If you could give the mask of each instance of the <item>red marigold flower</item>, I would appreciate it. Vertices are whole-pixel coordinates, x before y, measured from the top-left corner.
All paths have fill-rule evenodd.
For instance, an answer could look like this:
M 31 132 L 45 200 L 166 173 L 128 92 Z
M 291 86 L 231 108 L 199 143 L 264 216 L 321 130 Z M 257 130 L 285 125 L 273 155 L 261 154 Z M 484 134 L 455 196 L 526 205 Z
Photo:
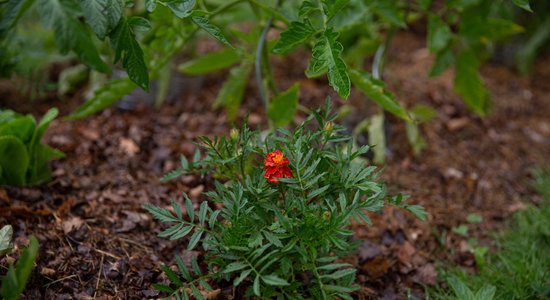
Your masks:
M 268 181 L 274 183 L 278 183 L 277 178 L 284 178 L 282 177 L 288 178 L 293 177 L 292 171 L 288 166 L 290 163 L 288 159 L 283 156 L 283 154 L 280 150 L 276 150 L 266 155 L 266 159 L 264 161 L 264 172 L 265 170 L 264 176 Z

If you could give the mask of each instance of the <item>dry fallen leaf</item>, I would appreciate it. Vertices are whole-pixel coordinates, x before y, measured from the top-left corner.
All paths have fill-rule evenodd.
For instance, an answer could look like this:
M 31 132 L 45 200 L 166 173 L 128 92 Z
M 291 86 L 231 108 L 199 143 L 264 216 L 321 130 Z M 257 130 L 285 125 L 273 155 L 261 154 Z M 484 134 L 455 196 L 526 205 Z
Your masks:
M 131 139 L 122 137 L 120 140 L 119 145 L 120 149 L 130 156 L 133 156 L 139 152 L 140 150 L 139 146 Z
M 64 233 L 67 234 L 73 231 L 73 230 L 77 230 L 81 227 L 84 222 L 83 221 L 80 217 L 73 217 L 71 218 L 63 221 L 61 225 Z

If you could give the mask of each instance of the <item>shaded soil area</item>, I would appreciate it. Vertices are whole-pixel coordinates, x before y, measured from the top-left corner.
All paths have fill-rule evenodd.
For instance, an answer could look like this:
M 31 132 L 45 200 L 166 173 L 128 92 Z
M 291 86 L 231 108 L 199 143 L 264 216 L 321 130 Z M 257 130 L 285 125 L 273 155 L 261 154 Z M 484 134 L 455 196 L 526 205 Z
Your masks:
M 113 108 L 81 121 L 69 122 L 53 121 L 44 141 L 66 153 L 67 158 L 52 162 L 53 180 L 48 184 L 32 188 L 0 187 L 0 225 L 13 224 L 18 248 L 25 245 L 32 234 L 40 240 L 40 255 L 25 295 L 26 299 L 138 299 L 159 297 L 150 284 L 166 280 L 159 270 L 161 264 L 172 264 L 174 255 L 202 257 L 200 251 L 186 251 L 186 240 L 171 242 L 156 236 L 162 227 L 141 208 L 146 202 L 168 207 L 170 198 L 181 200 L 181 192 L 187 192 L 194 201 L 204 200 L 202 193 L 213 184 L 208 178 L 185 176 L 172 182 L 160 184 L 159 177 L 177 167 L 180 155 L 192 156 L 197 136 L 228 135 L 230 127 L 223 111 L 212 109 L 213 101 L 224 79 L 223 73 L 196 81 L 181 77 L 176 78 L 177 96 L 157 111 L 141 102 L 131 111 Z M 362 287 L 354 298 L 403 299 L 409 293 L 421 296 L 425 285 L 435 284 L 439 262 L 448 260 L 475 270 L 475 261 L 466 240 L 476 238 L 480 244 L 490 246 L 489 231 L 501 228 L 512 213 L 523 208 L 525 199 L 538 199 L 528 187 L 531 168 L 550 163 L 550 58 L 540 58 L 531 77 L 522 78 L 504 66 L 487 64 L 481 72 L 493 95 L 494 105 L 492 114 L 483 120 L 469 112 L 452 90 L 453 75 L 450 71 L 435 79 L 429 79 L 427 74 L 433 60 L 427 53 L 425 41 L 411 32 L 397 35 L 389 55 L 389 64 L 384 74 L 388 87 L 407 108 L 422 102 L 440 111 L 433 121 L 420 125 L 428 148 L 416 158 L 407 142 L 404 123 L 388 115 L 389 143 L 388 159 L 383 175 L 392 193 L 403 192 L 411 195 L 411 202 L 423 204 L 430 215 L 426 222 L 419 221 L 403 211 L 392 208 L 371 216 L 374 222 L 372 227 L 353 225 L 357 238 L 363 241 L 357 253 L 346 258 L 358 268 L 358 281 Z M 301 83 L 301 104 L 311 108 L 321 105 L 327 95 L 335 96 L 324 79 L 306 80 L 302 74 L 308 63 L 301 52 L 285 61 L 274 59 L 273 66 L 280 88 L 286 88 L 298 79 Z M 16 110 L 40 115 L 53 105 L 67 113 L 82 101 L 79 93 L 69 102 L 21 102 L 4 81 L 0 91 L 5 105 Z M 261 102 L 251 80 L 240 114 L 241 119 L 249 113 L 249 122 L 252 127 L 264 125 L 266 119 Z M 348 102 L 336 101 L 337 106 L 352 105 L 353 111 L 346 121 L 352 127 L 377 110 L 361 94 L 354 92 Z M 217 296 L 221 299 L 239 298 L 229 284 L 223 282 Z M 452 228 L 468 223 L 469 237 L 453 233 Z M 482 216 L 482 222 L 469 224 L 465 218 L 472 213 Z M 0 259 L 0 274 L 4 274 L 8 263 L 13 257 Z

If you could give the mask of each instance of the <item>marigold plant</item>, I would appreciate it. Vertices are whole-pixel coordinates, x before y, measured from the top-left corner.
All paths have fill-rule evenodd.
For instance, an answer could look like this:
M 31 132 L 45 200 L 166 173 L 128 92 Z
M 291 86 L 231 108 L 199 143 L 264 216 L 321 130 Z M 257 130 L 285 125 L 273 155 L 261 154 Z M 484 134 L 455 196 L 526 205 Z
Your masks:
M 184 194 L 186 216 L 177 201 L 172 201 L 173 211 L 151 205 L 144 206 L 156 218 L 171 225 L 158 235 L 173 240 L 185 238 L 189 250 L 200 245 L 205 253 L 200 264 L 195 257 L 188 266 L 181 258 L 176 256 L 177 272 L 166 266 L 162 267 L 170 282 L 154 285 L 157 289 L 179 299 L 187 299 L 190 294 L 201 300 L 206 291 L 212 289 L 211 282 L 232 282 L 237 295 L 269 299 L 352 299 L 350 294 L 359 288 L 354 284 L 356 269 L 352 266 L 338 260 L 355 249 L 356 244 L 348 238 L 354 234 L 348 227 L 351 218 L 370 225 L 370 220 L 366 213 L 379 211 L 386 202 L 404 207 L 422 218 L 426 215 L 420 206 L 403 204 L 403 196 L 387 198 L 385 184 L 378 180 L 379 172 L 376 167 L 367 165 L 363 155 L 369 150 L 368 146 L 357 147 L 343 127 L 334 124 L 335 116 L 329 114 L 330 101 L 324 108 L 314 112 L 292 132 L 282 128 L 264 137 L 258 132 L 252 132 L 244 125 L 237 135 L 234 131 L 229 138 L 201 138 L 205 158 L 198 151 L 192 162 L 182 157 L 182 168 L 165 176 L 165 180 L 175 178 L 184 173 L 213 174 L 217 180 L 214 189 L 204 193 L 210 200 L 202 202 L 196 212 L 190 199 Z

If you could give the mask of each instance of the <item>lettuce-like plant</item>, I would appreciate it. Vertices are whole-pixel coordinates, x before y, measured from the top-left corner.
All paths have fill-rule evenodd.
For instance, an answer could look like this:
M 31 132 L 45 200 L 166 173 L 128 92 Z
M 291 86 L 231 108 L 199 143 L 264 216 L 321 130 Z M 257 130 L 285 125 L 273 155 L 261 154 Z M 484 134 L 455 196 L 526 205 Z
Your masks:
M 52 107 L 44 116 L 37 125 L 35 118 L 30 115 L 21 115 L 9 110 L 0 110 L 0 185 L 4 184 L 11 185 L 31 185 L 40 183 L 46 181 L 50 178 L 50 170 L 47 162 L 52 159 L 64 157 L 63 153 L 40 142 L 48 126 L 58 114 L 58 110 Z
M 334 123 L 335 116 L 329 114 L 330 102 L 323 109 L 316 111 L 292 132 L 282 128 L 264 138 L 258 131 L 250 131 L 246 125 L 239 131 L 233 131 L 229 138 L 201 138 L 205 156 L 201 161 L 198 154 L 191 163 L 182 157 L 182 168 L 168 175 L 167 179 L 174 178 L 183 173 L 213 174 L 221 180 L 215 182 L 215 189 L 204 193 L 210 200 L 202 202 L 196 212 L 190 199 L 185 195 L 185 215 L 178 201 L 171 200 L 173 211 L 148 204 L 143 207 L 161 221 L 172 225 L 158 235 L 175 240 L 189 236 L 188 250 L 201 245 L 205 253 L 204 262 L 208 268 L 204 271 L 194 258 L 191 263 L 192 273 L 180 257 L 175 257 L 179 273 L 166 266 L 162 267 L 171 283 L 154 285 L 157 289 L 179 299 L 188 299 L 188 292 L 198 299 L 205 298 L 199 287 L 208 290 L 212 288 L 208 281 L 232 281 L 241 295 L 270 299 L 351 299 L 350 293 L 359 288 L 354 284 L 356 268 L 337 259 L 353 250 L 356 244 L 348 239 L 354 233 L 347 228 L 351 219 L 371 225 L 367 212 L 377 212 L 388 202 L 404 207 L 423 219 L 425 211 L 418 205 L 404 205 L 402 196 L 386 199 L 386 187 L 378 178 L 380 173 L 375 166 L 368 166 L 361 156 L 369 150 L 368 146 L 356 147 L 344 128 Z

